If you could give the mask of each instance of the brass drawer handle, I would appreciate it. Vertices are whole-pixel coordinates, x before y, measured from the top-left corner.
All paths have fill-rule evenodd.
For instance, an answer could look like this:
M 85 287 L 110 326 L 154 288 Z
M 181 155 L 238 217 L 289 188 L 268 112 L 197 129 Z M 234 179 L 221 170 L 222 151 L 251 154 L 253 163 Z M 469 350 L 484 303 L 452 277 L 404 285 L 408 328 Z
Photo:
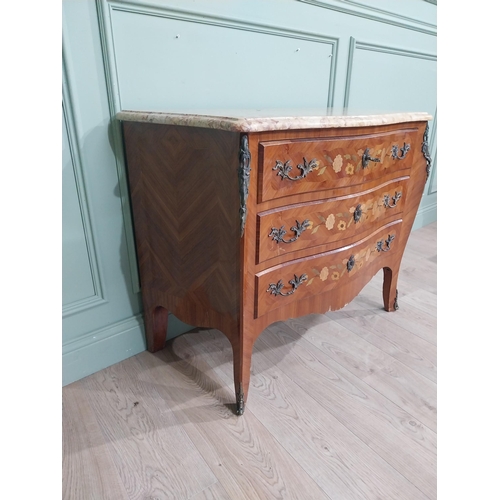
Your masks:
M 347 271 L 349 272 L 353 269 L 355 264 L 355 260 L 354 255 L 351 255 L 347 263 Z
M 405 158 L 407 154 L 410 149 L 410 144 L 407 144 L 405 142 L 403 148 L 398 148 L 400 147 L 397 145 L 393 145 L 392 148 L 392 158 L 395 159 L 401 160 Z M 399 149 L 401 150 L 401 156 L 397 156 L 399 155 Z
M 395 208 L 398 202 L 402 197 L 402 192 L 396 192 L 392 199 L 389 195 L 384 195 L 383 203 L 385 208 Z M 353 213 L 353 218 L 355 223 L 359 222 L 361 218 L 362 214 L 362 205 L 358 204 L 355 209 Z M 391 205 L 391 198 L 393 203 Z
M 362 167 L 363 169 L 367 168 L 370 161 L 375 162 L 379 162 L 382 161 L 378 158 L 374 158 L 370 157 L 369 152 L 370 148 L 366 148 L 362 157 Z
M 397 203 L 401 198 L 402 196 L 402 192 L 397 192 L 396 191 L 395 196 L 392 197 L 393 202 L 392 206 L 390 203 L 390 199 L 391 199 L 389 195 L 385 195 L 384 198 L 384 207 L 387 208 L 392 208 L 396 207 Z
M 355 223 L 359 222 L 359 221 L 361 218 L 363 211 L 362 213 L 362 208 L 361 204 L 358 204 L 355 209 L 354 213 L 353 214 L 353 218 Z
M 385 240 L 386 248 L 383 248 L 384 242 L 384 240 L 381 240 L 376 243 L 376 250 L 379 252 L 386 252 L 390 250 L 390 246 L 392 242 L 395 238 L 395 235 L 390 235 L 389 234 L 388 239 Z
M 282 281 L 283 280 L 279 280 L 277 284 L 273 283 L 269 285 L 267 292 L 269 292 L 276 297 L 277 295 L 286 296 L 293 294 L 300 284 L 308 280 L 307 274 L 302 274 L 299 278 L 294 274 L 294 278 L 289 281 L 289 282 L 293 288 L 289 291 L 285 293 L 281 291 L 284 285 Z
M 285 240 L 284 237 L 287 232 L 284 225 L 278 229 L 273 227 L 269 235 L 272 239 L 279 243 L 291 243 L 297 240 L 301 233 L 309 227 L 310 222 L 309 220 L 305 220 L 301 223 L 296 219 L 296 225 L 290 228 L 291 231 L 295 232 L 295 236 L 291 237 L 289 240 Z
M 317 161 L 318 160 L 314 159 L 309 162 L 303 157 L 303 163 L 296 166 L 301 172 L 301 174 L 295 177 L 290 177 L 289 174 L 293 168 L 290 164 L 291 160 L 287 160 L 284 164 L 280 161 L 276 159 L 276 164 L 272 169 L 278 171 L 277 175 L 284 179 L 288 179 L 292 181 L 296 181 L 305 178 L 313 169 L 317 167 Z

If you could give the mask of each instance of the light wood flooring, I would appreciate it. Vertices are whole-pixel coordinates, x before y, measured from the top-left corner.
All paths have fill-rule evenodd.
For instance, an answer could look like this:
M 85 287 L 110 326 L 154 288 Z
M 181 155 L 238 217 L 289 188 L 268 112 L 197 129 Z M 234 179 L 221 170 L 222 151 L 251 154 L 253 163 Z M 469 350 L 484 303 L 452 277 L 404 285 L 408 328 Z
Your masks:
M 411 233 L 399 278 L 399 312 L 387 313 L 382 308 L 380 272 L 351 304 L 340 311 L 277 323 L 266 329 L 257 340 L 253 354 L 251 385 L 245 414 L 238 418 L 233 411 L 232 351 L 228 340 L 217 330 L 204 330 L 186 334 L 169 341 L 163 351 L 155 354 L 144 352 L 63 388 L 63 498 L 68 500 L 183 499 L 199 500 L 290 499 L 304 500 L 339 499 L 419 500 L 436 498 L 436 306 L 437 224 L 432 224 Z

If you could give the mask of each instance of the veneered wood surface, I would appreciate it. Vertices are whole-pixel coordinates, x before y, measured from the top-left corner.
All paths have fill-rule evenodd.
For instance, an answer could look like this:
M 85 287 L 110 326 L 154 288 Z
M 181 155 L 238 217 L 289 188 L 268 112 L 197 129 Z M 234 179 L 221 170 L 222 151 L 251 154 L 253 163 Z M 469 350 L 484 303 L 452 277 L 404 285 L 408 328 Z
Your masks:
M 410 168 L 418 140 L 415 134 L 416 128 L 406 124 L 396 131 L 373 133 L 370 128 L 350 129 L 351 135 L 343 134 L 343 137 L 338 137 L 337 130 L 330 131 L 330 137 L 319 137 L 310 136 L 283 140 L 259 141 L 259 202 L 306 192 L 316 192 L 350 186 L 359 186 L 368 181 L 377 180 L 381 183 L 392 172 Z M 316 167 L 303 178 L 292 180 L 279 175 L 280 169 L 276 169 L 278 161 L 284 164 L 288 161 L 293 168 L 287 175 L 293 179 L 303 175 L 297 165 L 304 165 L 304 160 L 308 163 L 315 160 Z M 404 143 L 411 146 L 403 159 L 393 159 L 391 155 L 392 146 L 397 146 L 400 157 Z M 378 162 L 370 161 L 364 169 L 362 165 L 362 157 L 367 148 L 369 152 L 369 157 L 381 160 Z
M 200 326 L 216 326 L 230 337 L 238 330 L 240 275 L 240 245 L 238 163 L 239 134 L 206 129 L 126 122 L 124 128 L 128 170 L 138 254 L 149 349 L 156 350 L 163 347 L 164 341 L 153 341 L 157 335 L 153 334 L 155 312 L 160 305 L 188 323 Z
M 257 263 L 264 262 L 273 257 L 278 257 L 288 253 L 303 249 L 309 249 L 310 254 L 317 253 L 317 246 L 327 243 L 335 243 L 336 248 L 346 240 L 358 240 L 373 230 L 375 223 L 382 224 L 398 217 L 404 209 L 408 177 L 404 177 L 387 183 L 381 187 L 355 195 L 351 195 L 303 204 L 289 205 L 258 213 L 257 217 L 258 233 L 258 242 Z M 283 226 L 287 233 L 283 236 L 284 242 L 278 242 L 270 236 L 272 228 L 279 229 Z M 287 242 L 292 238 L 296 237 L 296 232 L 291 229 L 298 227 L 297 223 L 302 223 L 309 220 L 307 229 L 300 233 L 295 241 Z M 361 212 L 360 218 L 356 221 L 354 214 L 359 204 Z M 385 195 L 389 201 L 385 205 Z
M 345 286 L 339 286 L 334 290 L 297 300 L 275 309 L 255 319 L 255 306 L 257 294 L 255 275 L 272 265 L 277 266 L 290 260 L 291 254 L 282 256 L 261 264 L 256 264 L 256 254 L 257 224 L 252 224 L 260 210 L 268 210 L 284 205 L 320 199 L 324 196 L 324 192 L 303 193 L 281 199 L 258 203 L 258 179 L 256 175 L 251 175 L 248 205 L 247 227 L 244 240 L 244 277 L 242 281 L 242 316 L 245 335 L 252 336 L 252 341 L 245 339 L 252 346 L 261 331 L 274 322 L 313 313 L 320 313 L 341 308 L 350 302 L 381 268 L 386 268 L 385 293 L 380 296 L 387 311 L 394 311 L 400 262 L 416 215 L 426 180 L 426 162 L 421 151 L 426 122 L 414 124 L 412 144 L 413 162 L 403 171 L 395 170 L 387 176 L 392 179 L 410 174 L 401 226 L 398 237 L 398 249 L 388 258 L 386 254 L 378 260 L 380 266 L 367 266 L 364 272 L 358 274 L 357 278 Z M 331 137 L 332 131 L 312 130 L 307 132 L 295 131 L 270 132 L 249 135 L 249 147 L 253 158 L 258 155 L 260 142 L 294 139 Z M 402 127 L 395 125 L 371 127 L 370 134 L 394 132 Z M 360 190 L 357 186 L 345 186 L 331 192 L 340 196 L 352 194 Z M 345 129 L 334 132 L 342 137 L 368 133 L 365 129 Z M 381 180 L 368 180 L 360 191 L 371 189 L 388 179 Z M 318 246 L 318 252 L 329 251 L 328 245 Z M 393 160 L 397 164 L 404 165 L 404 161 Z M 249 372 L 243 376 L 245 380 L 251 376 Z M 301 256 L 307 256 L 307 250 L 303 250 Z M 292 255 L 299 257 L 299 252 Z
M 384 268 L 383 303 L 387 311 L 395 310 L 400 262 L 416 213 L 426 178 L 426 162 L 420 151 L 426 122 L 335 130 L 279 131 L 248 134 L 249 148 L 252 157 L 247 206 L 247 218 L 244 236 L 240 238 L 238 167 L 240 134 L 204 129 L 134 123 L 124 123 L 126 147 L 143 291 L 148 348 L 153 351 L 161 348 L 164 342 L 165 308 L 187 324 L 218 328 L 230 339 L 233 351 L 233 372 L 236 394 L 242 392 L 245 401 L 248 393 L 253 345 L 262 330 L 275 321 L 342 308 L 351 301 L 380 269 Z M 259 216 L 262 212 L 286 209 L 291 205 L 337 197 L 359 199 L 362 192 L 384 190 L 392 181 L 396 184 L 404 182 L 404 211 L 389 219 L 375 218 L 362 234 L 334 242 L 310 241 L 311 246 L 258 263 Z M 286 262 L 345 247 L 345 254 L 369 233 L 373 235 L 386 224 L 397 222 L 397 238 L 390 252 L 382 252 L 349 281 L 322 288 L 319 275 L 313 281 L 314 293 L 275 298 L 267 292 L 269 283 L 256 283 L 268 268 L 281 269 Z M 330 165 L 312 172 L 306 183 L 271 178 L 266 165 L 273 163 L 273 148 L 308 156 L 310 152 L 325 150 L 313 146 L 324 139 L 325 144 L 342 144 L 342 149 L 328 149 L 326 153 L 345 154 L 362 143 L 370 147 L 372 156 L 384 157 L 383 163 L 370 162 L 368 168 L 345 173 L 345 159 L 338 182 L 333 182 L 334 167 Z M 390 159 L 390 149 L 395 142 L 400 149 L 406 143 L 412 146 L 404 160 Z M 268 201 L 258 202 L 264 187 L 281 186 L 281 181 L 291 186 L 278 195 L 263 195 Z M 278 304 L 273 299 L 286 299 Z M 283 276 L 285 282 L 293 276 Z M 373 236 L 372 247 L 378 236 Z
M 284 307 L 293 302 L 299 302 L 306 298 L 343 287 L 350 287 L 360 273 L 375 274 L 374 269 L 378 270 L 385 265 L 394 266 L 397 262 L 393 256 L 399 257 L 399 236 L 401 219 L 383 227 L 367 237 L 345 247 L 302 259 L 294 260 L 271 268 L 256 275 L 256 306 L 255 317 L 261 316 L 267 312 L 277 308 Z M 270 294 L 269 287 L 281 280 L 284 285 L 282 293 L 292 293 L 286 296 Z M 345 305 L 333 293 L 330 297 L 332 310 L 339 309 Z M 295 276 L 299 277 L 305 274 L 305 281 L 294 290 L 289 281 Z M 347 265 L 352 256 L 354 264 L 349 271 Z

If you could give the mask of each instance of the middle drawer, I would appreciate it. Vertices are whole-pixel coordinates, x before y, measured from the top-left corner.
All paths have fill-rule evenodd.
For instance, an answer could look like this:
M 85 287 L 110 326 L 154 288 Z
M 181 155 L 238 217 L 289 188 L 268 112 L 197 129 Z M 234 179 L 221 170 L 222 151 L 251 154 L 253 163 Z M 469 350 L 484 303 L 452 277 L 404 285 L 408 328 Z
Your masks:
M 319 245 L 337 242 L 354 236 L 361 237 L 366 231 L 373 231 L 373 223 L 382 222 L 403 211 L 406 201 L 409 176 L 405 176 L 386 183 L 376 188 L 352 195 L 318 201 L 285 206 L 262 212 L 257 214 L 257 241 L 256 264 L 285 254 Z

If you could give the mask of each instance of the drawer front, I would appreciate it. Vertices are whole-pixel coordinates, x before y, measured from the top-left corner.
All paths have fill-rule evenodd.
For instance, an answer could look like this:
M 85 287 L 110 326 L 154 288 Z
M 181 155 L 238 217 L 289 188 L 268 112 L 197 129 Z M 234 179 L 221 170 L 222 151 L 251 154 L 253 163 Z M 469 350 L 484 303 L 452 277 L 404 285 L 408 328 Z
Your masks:
M 359 239 L 366 232 L 374 230 L 373 223 L 382 223 L 386 219 L 403 212 L 406 200 L 409 177 L 404 177 L 388 183 L 381 187 L 355 195 L 346 196 L 333 199 L 288 206 L 263 212 L 258 214 L 258 224 L 257 263 L 295 251 L 323 244 L 333 243 L 349 238 Z
M 261 142 L 259 146 L 259 203 L 296 194 L 361 185 L 366 182 L 393 177 L 395 172 L 411 168 L 414 152 L 420 148 L 414 129 L 410 129 L 368 135 L 333 138 L 311 139 L 296 139 Z
M 348 285 L 349 280 L 353 280 L 357 273 L 365 267 L 375 263 L 377 259 L 389 252 L 396 253 L 398 249 L 399 235 L 402 220 L 384 226 L 378 231 L 352 245 L 348 245 L 336 250 L 301 259 L 294 260 L 285 264 L 274 266 L 256 275 L 256 293 L 255 316 L 258 317 L 272 310 L 302 299 L 335 289 L 337 287 Z

